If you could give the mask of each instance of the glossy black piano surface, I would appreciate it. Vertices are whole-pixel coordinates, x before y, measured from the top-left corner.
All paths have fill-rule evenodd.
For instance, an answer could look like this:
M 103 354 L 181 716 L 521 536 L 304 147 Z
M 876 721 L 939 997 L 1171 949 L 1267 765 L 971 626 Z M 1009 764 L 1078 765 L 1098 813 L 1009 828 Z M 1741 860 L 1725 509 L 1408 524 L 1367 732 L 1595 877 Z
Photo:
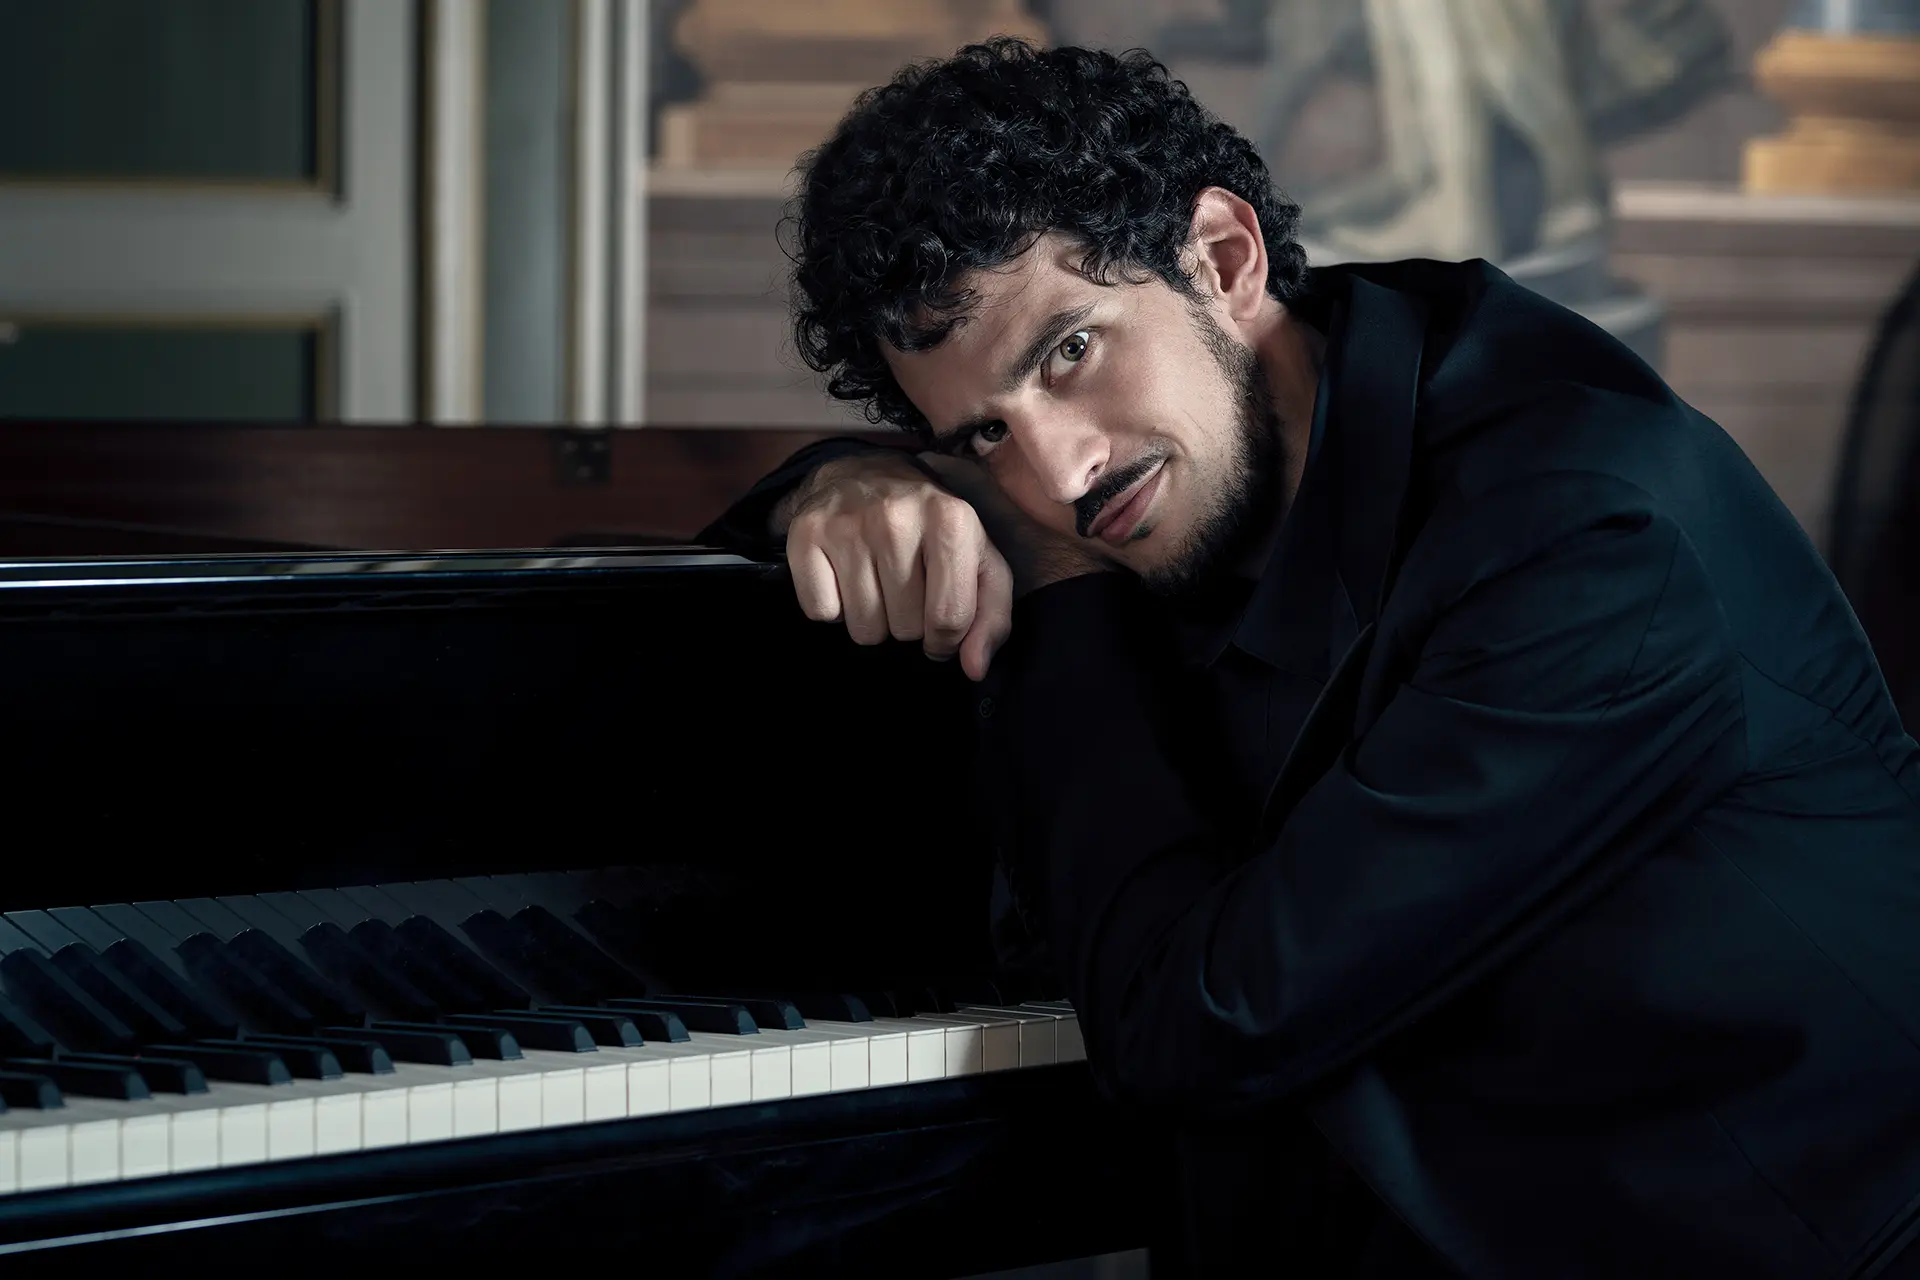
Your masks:
M 776 570 L 696 548 L 624 551 L 52 561 L 0 565 L 0 697 L 12 749 L 4 780 L 9 847 L 0 906 L 0 1089 L 16 1189 L 0 1195 L 0 1268 L 177 1263 L 327 1274 L 398 1260 L 500 1269 L 598 1256 L 673 1274 L 962 1274 L 1147 1244 L 1150 1140 L 1094 1098 L 1070 1018 L 1040 977 L 996 973 L 986 943 L 990 859 L 968 807 L 971 695 L 963 674 L 904 645 L 859 650 L 838 627 L 806 622 Z M 392 1126 L 395 1083 L 407 1086 L 409 1135 L 355 1151 L 325 1117 Z M 187 1089 L 197 1069 L 218 1097 L 241 1099 L 212 1123 Z M 35 1111 L 33 1088 L 62 1081 L 67 1119 Z M 464 1071 L 499 1085 L 438 1088 Z

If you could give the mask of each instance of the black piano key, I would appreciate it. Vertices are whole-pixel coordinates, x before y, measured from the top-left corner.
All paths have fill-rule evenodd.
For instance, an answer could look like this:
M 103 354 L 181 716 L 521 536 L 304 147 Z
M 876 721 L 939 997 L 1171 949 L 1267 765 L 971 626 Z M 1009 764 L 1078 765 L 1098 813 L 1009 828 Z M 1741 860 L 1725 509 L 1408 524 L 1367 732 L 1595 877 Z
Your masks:
M 193 1037 L 230 1038 L 238 1032 L 238 1021 L 230 1010 L 207 990 L 191 987 L 168 965 L 139 942 L 130 938 L 120 938 L 99 953 L 104 962 L 184 1026 Z
M 472 913 L 461 921 L 461 929 L 488 960 L 519 973 L 556 1001 L 592 1004 L 595 994 L 593 984 L 547 951 L 525 926 L 489 908 Z
M 269 1050 L 279 1055 L 294 1078 L 301 1079 L 328 1080 L 342 1078 L 345 1072 L 337 1056 L 322 1041 L 302 1036 L 272 1035 L 262 1038 L 243 1033 L 243 1037 L 232 1044 Z
M 85 993 L 39 951 L 21 949 L 0 958 L 0 978 L 4 978 L 9 993 L 66 1048 L 83 1051 L 118 1052 L 131 1049 L 137 1041 L 134 1031 Z
M 355 923 L 348 932 L 349 937 L 380 964 L 398 975 L 423 994 L 428 1004 L 427 1014 L 401 1020 L 429 1021 L 442 1010 L 478 1010 L 489 1006 L 483 993 L 429 955 L 422 946 L 401 936 L 394 927 L 381 920 L 368 919 Z
M 64 1100 L 57 1084 L 46 1076 L 37 1072 L 40 1063 L 36 1063 L 36 1072 L 0 1071 L 0 1100 L 9 1108 L 19 1108 L 48 1110 L 64 1107 Z
M 644 938 L 627 911 L 601 899 L 593 899 L 577 909 L 572 915 L 601 947 L 643 977 L 655 968 L 654 958 L 649 955 Z
M 499 1027 L 452 1026 L 437 1022 L 431 1023 L 377 1021 L 371 1025 L 377 1028 L 407 1031 L 424 1031 L 439 1035 L 451 1034 L 464 1043 L 472 1058 L 507 1061 L 523 1059 L 523 1055 L 518 1042 L 511 1032 Z
M 7 1055 L 40 1058 L 51 1057 L 58 1048 L 53 1036 L 30 1015 L 5 998 L 0 996 L 0 1052 Z
M 902 1004 L 892 991 L 875 989 L 858 992 L 858 997 L 870 1010 L 874 1016 L 892 1018 L 911 1016 L 914 1011 L 910 1005 Z
M 321 1020 L 314 1013 L 235 956 L 220 940 L 207 932 L 188 937 L 174 948 L 197 980 L 217 990 L 234 1007 L 247 1027 L 291 1034 L 309 1030 Z
M 205 1074 L 194 1064 L 185 1060 L 146 1056 L 134 1057 L 99 1054 L 63 1054 L 62 1061 L 87 1062 L 113 1066 L 123 1066 L 139 1073 L 151 1091 L 157 1093 L 197 1094 L 209 1092 Z
M 872 1022 L 873 1013 L 859 996 L 849 993 L 802 993 L 791 998 L 804 1017 L 847 1022 Z
M 326 922 L 313 925 L 300 935 L 300 944 L 322 972 L 344 987 L 362 993 L 387 1017 L 411 1020 L 430 1019 L 436 1011 L 433 1001 L 402 973 L 372 954 L 336 923 Z
M 384 1047 L 395 1061 L 409 1062 L 452 1067 L 472 1065 L 473 1055 L 466 1043 L 449 1028 L 427 1029 L 406 1029 L 376 1024 L 365 1027 L 322 1027 L 320 1033 L 372 1040 Z
M 243 1043 L 258 1044 L 278 1051 L 284 1046 L 320 1047 L 332 1053 L 343 1071 L 360 1074 L 393 1074 L 393 1059 L 382 1045 L 376 1041 L 356 1037 L 321 1035 L 298 1037 L 256 1033 L 247 1035 Z
M 275 1050 L 238 1041 L 148 1045 L 142 1053 L 191 1062 L 209 1079 L 240 1083 L 267 1085 L 291 1084 L 293 1076 L 286 1063 Z
M 684 999 L 662 1000 L 631 998 L 617 998 L 604 1001 L 608 1007 L 623 1010 L 650 1010 L 674 1013 L 690 1030 L 726 1034 L 757 1034 L 759 1028 L 747 1010 L 735 1004 Z
M 522 907 L 511 918 L 552 955 L 556 957 L 601 994 L 615 994 L 646 989 L 638 975 L 620 964 L 545 907 L 537 904 Z
M 644 1043 L 644 1034 L 629 1015 L 591 1006 L 548 1005 L 539 1007 L 536 1012 L 568 1016 L 575 1019 L 588 1030 L 597 1044 L 614 1047 L 634 1047 Z
M 359 1003 L 304 963 L 263 930 L 248 929 L 230 938 L 226 944 L 231 952 L 320 1019 L 332 1025 L 360 1024 L 368 1020 L 367 1012 Z
M 531 1012 L 518 1011 L 504 1014 L 448 1014 L 442 1019 L 449 1027 L 478 1027 L 509 1031 L 526 1048 L 562 1052 L 593 1052 L 597 1049 L 592 1035 L 578 1020 L 558 1015 L 550 1016 Z
M 940 1014 L 951 1014 L 957 1010 L 958 1004 L 948 990 L 939 985 L 913 986 L 908 994 L 916 1006 L 916 1012 Z
M 804 1028 L 805 1022 L 800 1012 L 791 1001 L 778 998 L 724 994 L 706 995 L 687 993 L 671 993 L 660 996 L 664 999 L 695 999 L 726 1004 L 733 1004 L 745 1008 L 758 1026 L 763 1029 L 795 1030 Z
M 621 1011 L 623 1015 L 631 1019 L 645 1041 L 659 1043 L 686 1042 L 690 1039 L 687 1026 L 675 1013 L 668 1011 L 627 1008 Z
M 431 917 L 416 914 L 395 927 L 394 932 L 404 941 L 418 948 L 434 962 L 480 992 L 487 1007 L 532 1008 L 534 1001 L 532 995 L 463 943 Z
M 182 1022 L 147 996 L 129 980 L 107 964 L 89 946 L 76 942 L 60 948 L 51 957 L 53 964 L 74 983 L 129 1027 L 140 1040 L 179 1039 L 192 1034 Z
M 151 1098 L 151 1092 L 141 1075 L 128 1067 L 62 1058 L 51 1060 L 17 1059 L 0 1060 L 0 1070 L 38 1074 L 52 1081 L 67 1095 L 96 1097 L 122 1101 L 141 1101 Z

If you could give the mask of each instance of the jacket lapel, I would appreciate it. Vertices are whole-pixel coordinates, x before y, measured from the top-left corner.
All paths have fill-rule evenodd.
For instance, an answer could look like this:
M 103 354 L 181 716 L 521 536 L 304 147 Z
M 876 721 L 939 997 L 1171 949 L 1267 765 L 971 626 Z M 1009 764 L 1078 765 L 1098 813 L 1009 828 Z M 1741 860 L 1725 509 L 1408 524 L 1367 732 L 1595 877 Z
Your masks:
M 1323 379 L 1332 396 L 1320 460 L 1323 480 L 1307 498 L 1313 501 L 1284 547 L 1290 561 L 1280 566 L 1285 597 L 1279 607 L 1291 626 L 1308 619 L 1327 637 L 1331 628 L 1325 557 L 1330 557 L 1356 635 L 1335 660 L 1329 677 L 1268 791 L 1260 822 L 1263 841 L 1273 839 L 1305 791 L 1332 766 L 1354 736 L 1361 689 L 1378 618 L 1404 550 L 1403 514 L 1411 474 L 1416 402 L 1427 323 L 1426 300 L 1350 275 L 1346 307 L 1329 345 Z

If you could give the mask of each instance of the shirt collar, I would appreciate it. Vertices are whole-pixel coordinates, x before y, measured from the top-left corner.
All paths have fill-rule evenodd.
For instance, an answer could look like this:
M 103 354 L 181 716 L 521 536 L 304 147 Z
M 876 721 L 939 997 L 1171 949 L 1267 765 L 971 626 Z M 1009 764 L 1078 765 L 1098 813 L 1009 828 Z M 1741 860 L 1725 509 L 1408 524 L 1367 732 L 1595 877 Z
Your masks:
M 1280 609 L 1282 590 L 1295 599 L 1333 600 L 1333 588 L 1330 495 L 1323 444 L 1330 426 L 1335 360 L 1325 359 L 1317 384 L 1309 435 L 1307 460 L 1298 492 L 1283 519 L 1259 578 L 1227 574 L 1182 598 L 1174 608 L 1173 628 L 1183 658 L 1192 666 L 1213 666 L 1231 645 L 1274 666 L 1323 679 L 1330 665 L 1328 615 L 1306 616 Z M 1344 308 L 1335 305 L 1327 319 L 1328 356 L 1340 340 Z

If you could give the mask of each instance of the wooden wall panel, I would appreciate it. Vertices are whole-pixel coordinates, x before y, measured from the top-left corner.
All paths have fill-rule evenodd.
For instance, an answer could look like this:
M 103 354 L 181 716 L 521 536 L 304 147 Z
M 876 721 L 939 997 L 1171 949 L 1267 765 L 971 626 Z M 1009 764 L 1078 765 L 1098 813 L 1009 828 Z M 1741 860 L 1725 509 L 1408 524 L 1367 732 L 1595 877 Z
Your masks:
M 0 554 L 44 554 L 236 550 L 253 543 L 356 549 L 542 547 L 593 534 L 661 540 L 689 538 L 762 475 L 819 433 L 774 430 L 652 429 L 608 433 L 609 465 L 604 484 L 563 482 L 555 454 L 565 433 L 539 428 L 322 427 L 284 428 L 190 424 L 0 423 Z

